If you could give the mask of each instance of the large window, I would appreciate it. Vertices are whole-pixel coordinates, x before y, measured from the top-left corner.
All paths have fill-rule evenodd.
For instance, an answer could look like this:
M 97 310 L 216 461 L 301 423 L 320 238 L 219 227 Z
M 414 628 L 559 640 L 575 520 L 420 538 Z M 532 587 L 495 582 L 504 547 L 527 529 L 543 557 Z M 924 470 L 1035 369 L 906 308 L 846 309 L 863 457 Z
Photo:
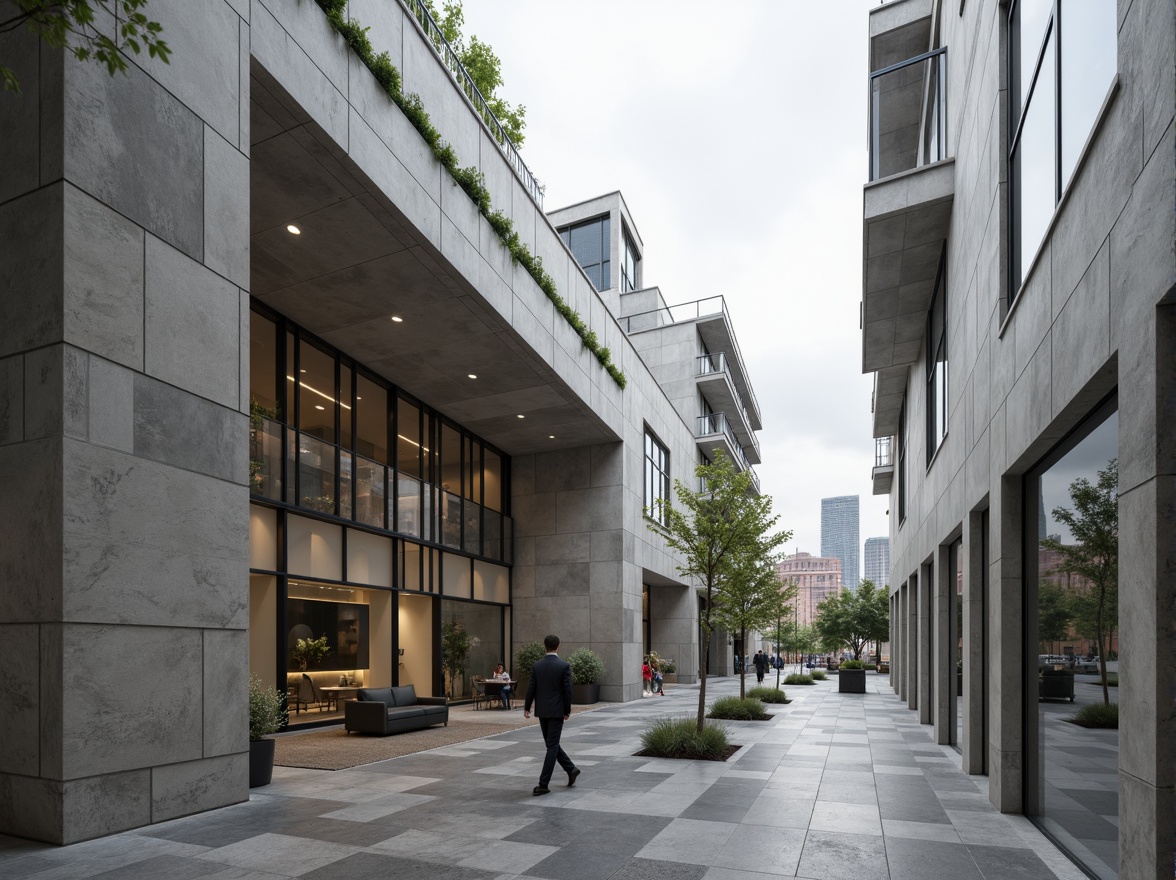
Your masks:
M 928 466 L 947 433 L 948 401 L 947 325 L 945 251 L 941 258 L 931 306 L 928 315 L 926 365 L 927 397 L 927 456 Z
M 1026 813 L 1094 877 L 1118 877 L 1119 845 L 1119 730 L 1082 727 L 1070 721 L 1076 710 L 1113 712 L 1118 701 L 1118 509 L 1117 496 L 1118 422 L 1114 399 L 1102 405 L 1083 426 L 1026 475 L 1024 482 L 1025 624 Z
M 560 229 L 559 233 L 563 241 L 599 292 L 611 287 L 610 236 L 610 220 L 608 214 L 589 221 Z
M 623 229 L 622 234 L 623 257 L 621 269 L 621 292 L 626 293 L 640 288 L 639 271 L 640 257 L 628 231 Z
M 906 420 L 906 402 L 905 398 L 900 409 L 898 434 L 896 439 L 898 451 L 897 459 L 898 471 L 897 509 L 898 521 L 900 525 L 904 522 L 906 514 L 907 466 L 907 458 L 906 454 L 908 443 Z
M 647 516 L 664 525 L 666 521 L 666 509 L 670 502 L 669 451 L 646 429 L 644 444 L 644 504 Z
M 1011 290 L 1019 289 L 1058 203 L 1073 174 L 1080 153 L 1116 71 L 1116 0 L 1015 0 L 1009 18 L 1010 110 L 1011 132 L 1009 159 L 1011 187 Z

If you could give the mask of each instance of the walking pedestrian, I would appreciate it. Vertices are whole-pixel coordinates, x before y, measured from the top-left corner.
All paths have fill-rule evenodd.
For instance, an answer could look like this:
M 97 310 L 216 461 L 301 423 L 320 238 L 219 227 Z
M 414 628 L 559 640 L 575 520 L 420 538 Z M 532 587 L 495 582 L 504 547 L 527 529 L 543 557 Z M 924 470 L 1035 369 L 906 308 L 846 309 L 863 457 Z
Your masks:
M 572 678 L 569 664 L 558 656 L 559 638 L 553 634 L 544 638 L 546 656 L 533 664 L 524 703 L 524 718 L 529 718 L 533 703 L 546 747 L 545 755 L 538 784 L 533 790 L 535 797 L 550 793 L 549 785 L 556 761 L 568 775 L 568 787 L 573 787 L 580 772 L 562 748 L 560 742 L 564 722 L 571 716 Z

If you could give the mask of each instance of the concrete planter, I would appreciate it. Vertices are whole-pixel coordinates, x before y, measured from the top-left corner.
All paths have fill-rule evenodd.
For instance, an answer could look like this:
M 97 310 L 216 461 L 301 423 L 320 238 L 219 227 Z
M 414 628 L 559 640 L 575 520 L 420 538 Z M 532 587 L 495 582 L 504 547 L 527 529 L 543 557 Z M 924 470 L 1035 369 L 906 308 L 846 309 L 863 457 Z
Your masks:
M 273 770 L 276 744 L 275 739 L 270 738 L 256 741 L 250 741 L 249 762 L 249 788 L 265 786 L 271 783 Z
M 599 701 L 600 689 L 600 683 L 594 683 L 590 684 L 572 684 L 572 703 L 575 705 L 588 705 L 593 704 Z
M 865 669 L 840 669 L 838 674 L 839 686 L 839 693 L 858 693 L 863 694 L 866 692 Z
M 678 673 L 663 673 L 663 683 L 678 683 Z
M 1054 699 L 1067 699 L 1072 703 L 1075 697 L 1074 684 L 1075 679 L 1073 674 L 1068 672 L 1055 672 L 1051 671 L 1041 673 L 1039 681 L 1039 700 Z

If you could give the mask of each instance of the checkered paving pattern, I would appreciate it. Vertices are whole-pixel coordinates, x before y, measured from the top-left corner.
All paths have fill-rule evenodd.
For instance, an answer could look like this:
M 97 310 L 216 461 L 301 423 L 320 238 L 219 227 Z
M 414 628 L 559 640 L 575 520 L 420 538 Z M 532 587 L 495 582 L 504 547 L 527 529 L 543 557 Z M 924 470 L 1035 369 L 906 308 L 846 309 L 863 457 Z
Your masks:
M 1011 878 L 1079 880 L 1083 875 L 1022 817 L 999 814 L 987 800 L 983 779 L 962 774 L 958 754 L 931 741 L 929 730 L 891 693 L 884 677 L 871 677 L 867 695 L 838 695 L 835 681 L 788 689 L 791 705 L 771 707 L 772 721 L 729 724 L 732 741 L 743 746 L 728 762 L 667 761 L 637 757 L 640 733 L 653 717 L 694 713 L 698 687 L 673 687 L 664 698 L 648 698 L 583 714 L 565 725 L 564 747 L 583 772 L 575 788 L 566 788 L 558 767 L 551 795 L 532 797 L 542 756 L 542 738 L 534 727 L 339 772 L 276 768 L 273 785 L 254 790 L 246 803 L 60 849 L 0 836 L 0 876 L 7 878 L 107 878 L 253 880 L 362 880 L 391 877 L 456 880 L 644 880 L 648 878 L 750 880 L 795 876 L 815 880 L 955 880 Z M 737 678 L 708 681 L 708 698 L 738 692 Z

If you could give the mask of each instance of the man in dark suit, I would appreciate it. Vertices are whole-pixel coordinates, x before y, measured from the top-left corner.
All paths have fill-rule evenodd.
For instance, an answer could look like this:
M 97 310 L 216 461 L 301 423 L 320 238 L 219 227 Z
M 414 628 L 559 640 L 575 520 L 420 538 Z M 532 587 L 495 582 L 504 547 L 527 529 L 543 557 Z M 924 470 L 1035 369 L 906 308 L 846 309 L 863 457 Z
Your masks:
M 532 790 L 535 796 L 550 793 L 548 786 L 557 760 L 568 775 L 568 787 L 573 786 L 580 773 L 560 745 L 563 724 L 571 715 L 572 683 L 570 665 L 557 655 L 560 639 L 554 635 L 547 635 L 543 641 L 547 654 L 532 667 L 525 698 L 523 718 L 529 718 L 533 703 L 546 746 L 546 752 L 538 785 Z

